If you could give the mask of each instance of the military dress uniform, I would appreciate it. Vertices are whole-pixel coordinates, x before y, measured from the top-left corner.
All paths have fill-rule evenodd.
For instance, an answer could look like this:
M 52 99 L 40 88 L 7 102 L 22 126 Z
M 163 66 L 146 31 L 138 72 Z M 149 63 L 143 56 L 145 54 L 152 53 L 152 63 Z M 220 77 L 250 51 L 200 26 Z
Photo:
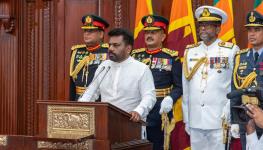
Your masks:
M 146 126 L 147 134 L 147 139 L 153 143 L 153 150 L 159 150 L 163 149 L 164 133 L 161 129 L 162 122 L 161 117 L 159 113 L 163 99 L 167 96 L 171 96 L 174 104 L 178 98 L 182 95 L 182 83 L 181 79 L 182 71 L 182 66 L 180 60 L 178 56 L 178 52 L 167 48 L 159 48 L 155 50 L 149 50 L 146 48 L 140 48 L 132 51 L 131 55 L 137 60 L 144 63 L 149 66 L 152 72 L 154 80 L 156 91 L 156 95 L 157 101 L 147 117 L 147 128 Z M 152 15 L 142 17 L 142 22 L 145 26 L 144 30 L 156 30 L 160 29 L 160 25 L 167 25 L 168 21 L 165 23 L 164 17 Z M 170 120 L 172 117 L 172 110 L 168 114 Z
M 70 100 L 77 100 L 82 94 L 86 89 L 91 82 L 94 76 L 96 70 L 101 63 L 108 58 L 108 44 L 104 43 L 100 43 L 92 47 L 88 47 L 84 44 L 80 45 L 76 45 L 72 46 L 71 50 L 72 50 L 71 54 L 70 67 Z M 81 28 L 84 30 L 103 30 L 109 26 L 109 25 L 106 21 L 99 17 L 94 15 L 85 15 L 82 19 L 83 26 Z
M 191 150 L 219 150 L 224 149 L 223 138 L 222 121 L 221 117 L 224 108 L 229 107 L 228 99 L 226 98 L 226 94 L 230 92 L 231 78 L 233 66 L 233 61 L 235 53 L 239 49 L 235 44 L 221 41 L 220 39 L 216 39 L 212 44 L 206 45 L 203 41 L 187 46 L 185 51 L 183 65 L 183 118 L 187 131 L 190 136 L 191 146 Z M 216 8 L 208 6 L 198 7 L 196 12 L 196 16 L 200 22 L 207 21 L 219 21 L 220 25 L 224 16 L 222 11 Z
M 154 137 L 153 142 L 155 139 L 163 143 L 163 133 L 161 130 L 161 123 L 162 125 L 161 115 L 159 114 L 160 106 L 162 101 L 165 96 L 169 95 L 173 98 L 174 102 L 180 97 L 182 93 L 181 74 L 182 69 L 180 60 L 178 56 L 178 52 L 165 48 L 160 49 L 155 52 L 150 52 L 145 48 L 141 48 L 139 49 L 133 50 L 132 55 L 134 58 L 148 65 L 152 72 L 154 80 L 156 91 L 157 101 L 153 108 L 147 117 L 147 127 L 153 127 L 156 129 L 155 133 L 147 131 L 147 137 L 149 138 Z M 172 116 L 172 112 L 170 112 L 169 115 L 170 119 Z M 152 133 L 155 136 L 151 136 Z
M 235 90 L 242 89 L 259 86 L 260 88 L 263 84 L 263 46 L 262 48 L 256 51 L 252 48 L 249 48 L 238 51 L 235 56 L 235 64 L 233 72 L 232 81 L 232 91 Z M 247 22 L 246 27 L 263 27 L 263 16 L 259 13 L 256 11 L 252 11 L 248 13 L 247 18 Z M 237 118 L 239 116 L 232 106 L 240 106 L 242 103 L 241 96 L 231 99 L 231 121 L 234 123 L 239 123 Z M 244 124 L 240 124 L 240 139 L 241 137 L 242 150 L 246 150 L 246 133 Z M 258 136 L 262 136 L 262 129 L 256 128 Z

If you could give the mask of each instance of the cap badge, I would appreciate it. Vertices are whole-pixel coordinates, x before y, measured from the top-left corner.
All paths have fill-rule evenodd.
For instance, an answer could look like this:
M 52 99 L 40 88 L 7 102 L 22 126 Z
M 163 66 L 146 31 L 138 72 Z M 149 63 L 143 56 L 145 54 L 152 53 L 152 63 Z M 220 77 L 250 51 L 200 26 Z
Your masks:
M 253 12 L 252 11 L 249 18 L 249 22 L 255 22 L 256 19 Z
M 204 8 L 203 13 L 202 11 L 202 16 L 205 17 L 206 17 L 210 16 L 210 12 L 209 12 L 208 8 Z
M 91 25 L 92 23 L 92 18 L 89 16 L 87 16 L 85 20 L 86 24 Z
M 149 26 L 153 24 L 154 20 L 152 16 L 148 16 L 146 19 L 146 22 L 148 25 Z

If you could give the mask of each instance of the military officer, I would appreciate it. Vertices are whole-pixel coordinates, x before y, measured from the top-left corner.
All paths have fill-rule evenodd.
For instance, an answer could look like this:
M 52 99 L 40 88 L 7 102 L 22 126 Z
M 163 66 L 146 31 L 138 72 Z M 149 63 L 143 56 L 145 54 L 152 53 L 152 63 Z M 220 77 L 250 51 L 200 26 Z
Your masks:
M 199 27 L 198 33 L 202 41 L 192 45 L 188 45 L 185 50 L 183 66 L 183 119 L 186 126 L 186 132 L 190 135 L 191 147 L 192 150 L 224 150 L 222 123 L 221 116 L 229 116 L 230 109 L 229 106 L 229 102 L 225 95 L 230 91 L 232 69 L 233 67 L 233 61 L 235 52 L 240 49 L 235 44 L 221 41 L 218 37 L 221 24 L 225 22 L 227 18 L 227 16 L 225 12 L 217 8 L 210 6 L 200 6 L 195 12 L 195 16 L 197 19 Z
M 104 33 L 105 29 L 110 26 L 104 19 L 98 16 L 92 15 L 84 15 L 82 19 L 83 26 L 81 27 L 84 31 L 83 35 L 85 44 L 77 45 L 72 46 L 71 51 L 72 49 L 70 64 L 70 100 L 77 100 L 79 96 L 83 93 L 88 86 L 92 80 L 95 72 L 99 64 L 103 61 L 107 59 L 108 44 L 103 43 Z
M 159 150 L 163 149 L 164 135 L 163 131 L 161 129 L 161 125 L 162 123 L 160 114 L 164 113 L 169 113 L 169 117 L 171 118 L 172 114 L 171 110 L 173 105 L 178 98 L 182 95 L 182 85 L 181 80 L 182 68 L 180 60 L 178 56 L 178 52 L 163 47 L 163 44 L 162 44 L 166 37 L 165 33 L 167 28 L 168 23 L 169 23 L 167 19 L 161 16 L 153 15 L 149 15 L 143 17 L 141 21 L 144 26 L 145 41 L 146 47 L 144 48 L 136 49 L 132 51 L 132 56 L 136 59 L 147 64 L 150 68 L 152 72 L 154 80 L 156 91 L 157 101 L 153 109 L 152 109 L 147 117 L 147 122 L 148 124 L 146 128 L 147 134 L 147 139 L 153 143 L 153 150 Z
M 247 30 L 248 34 L 248 40 L 249 42 L 252 46 L 252 48 L 249 48 L 241 50 L 236 54 L 235 59 L 235 64 L 233 73 L 232 84 L 232 90 L 242 89 L 259 86 L 262 87 L 263 81 L 263 53 L 262 55 L 263 49 L 263 15 L 256 11 L 250 11 L 247 16 L 246 20 L 247 24 L 245 26 Z M 244 125 L 240 125 L 240 133 L 242 148 L 244 150 L 246 149 L 246 134 L 245 127 Z M 238 106 L 241 105 L 241 96 L 231 99 L 231 106 Z M 233 107 L 231 107 L 232 118 L 231 119 L 234 123 L 238 123 L 237 120 L 238 114 L 236 114 L 237 110 L 236 112 Z M 262 134 L 262 128 L 260 131 L 259 127 L 257 130 L 258 136 Z

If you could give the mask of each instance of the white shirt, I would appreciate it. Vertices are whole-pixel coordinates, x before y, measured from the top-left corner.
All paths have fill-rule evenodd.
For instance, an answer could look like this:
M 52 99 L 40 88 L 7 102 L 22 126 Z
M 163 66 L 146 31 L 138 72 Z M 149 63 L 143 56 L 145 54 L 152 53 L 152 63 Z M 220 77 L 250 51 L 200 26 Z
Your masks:
M 256 134 L 256 132 L 254 132 L 251 134 L 246 136 L 247 142 L 247 146 L 246 144 L 247 150 L 262 150 L 263 148 L 263 139 L 261 135 L 261 137 L 258 141 L 258 138 Z
M 233 59 L 236 52 L 239 48 L 235 45 L 233 47 L 229 47 L 219 46 L 222 40 L 218 39 L 214 42 L 208 46 L 203 43 L 205 42 L 200 42 L 200 45 L 188 49 L 187 57 L 186 60 L 188 64 L 188 70 L 191 70 L 200 58 L 205 57 L 209 60 L 207 65 L 202 64 L 193 76 L 191 80 L 188 81 L 183 73 L 183 103 L 182 103 L 184 122 L 192 128 L 207 129 L 218 129 L 222 128 L 222 121 L 221 116 L 223 112 L 223 108 L 228 106 L 229 110 L 229 101 L 226 97 L 226 93 L 230 92 L 231 79 L 233 67 Z M 215 62 L 224 64 L 227 59 L 228 64 L 226 68 L 222 65 L 218 67 Z
M 102 102 L 108 102 L 122 109 L 127 112 L 135 111 L 139 113 L 142 118 L 145 118 L 153 107 L 156 101 L 156 96 L 153 78 L 150 69 L 144 64 L 138 61 L 131 57 L 120 63 L 114 62 L 110 60 L 104 61 L 98 68 L 94 76 L 94 80 L 87 89 L 83 95 L 78 101 L 84 102 L 91 101 L 95 101 L 100 94 Z

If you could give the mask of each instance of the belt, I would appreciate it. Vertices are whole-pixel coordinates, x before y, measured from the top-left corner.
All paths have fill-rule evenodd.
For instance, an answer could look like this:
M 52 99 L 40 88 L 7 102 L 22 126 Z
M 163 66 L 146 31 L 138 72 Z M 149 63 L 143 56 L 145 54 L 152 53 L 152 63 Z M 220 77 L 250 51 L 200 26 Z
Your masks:
M 168 88 L 157 89 L 155 90 L 156 92 L 156 96 L 157 98 L 161 98 L 166 96 L 170 94 L 172 89 L 172 87 L 168 87 Z
M 87 88 L 88 87 L 84 87 L 76 86 L 76 94 L 80 95 L 84 93 Z

